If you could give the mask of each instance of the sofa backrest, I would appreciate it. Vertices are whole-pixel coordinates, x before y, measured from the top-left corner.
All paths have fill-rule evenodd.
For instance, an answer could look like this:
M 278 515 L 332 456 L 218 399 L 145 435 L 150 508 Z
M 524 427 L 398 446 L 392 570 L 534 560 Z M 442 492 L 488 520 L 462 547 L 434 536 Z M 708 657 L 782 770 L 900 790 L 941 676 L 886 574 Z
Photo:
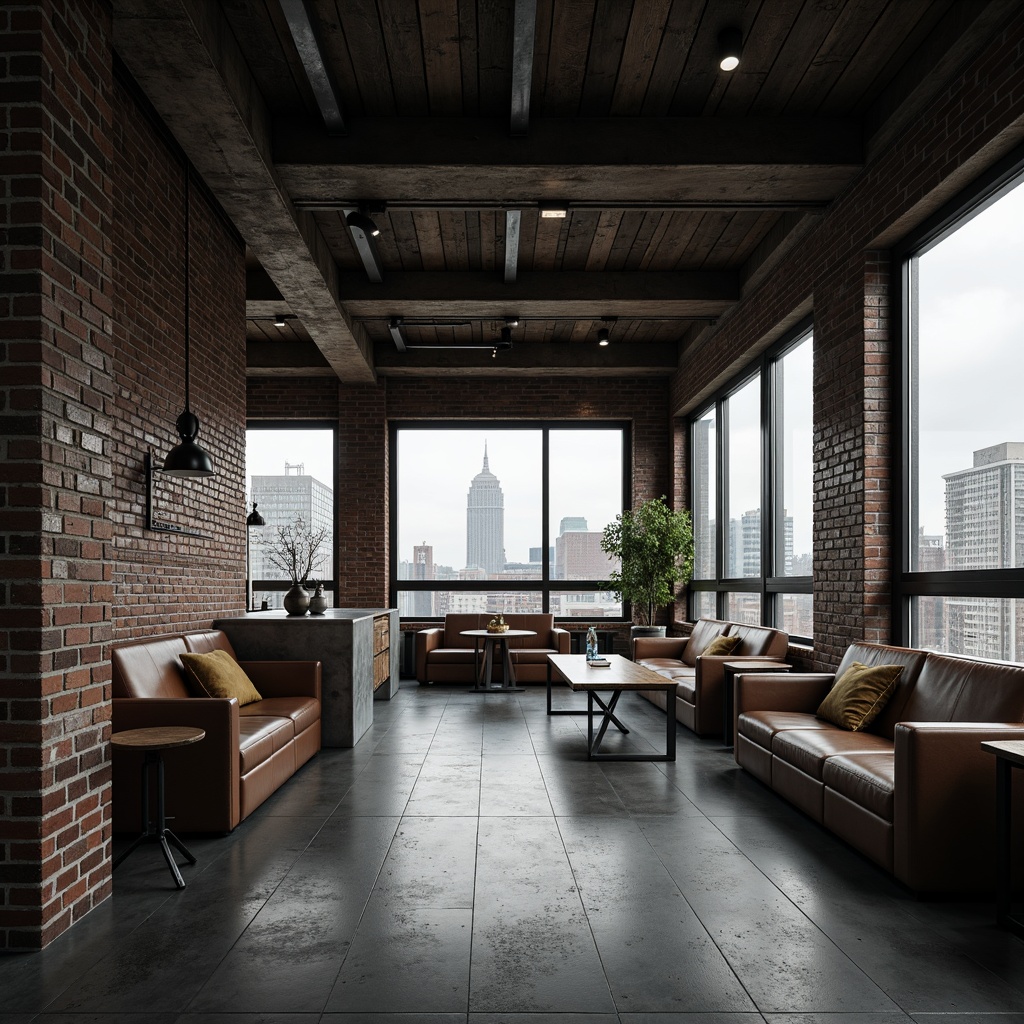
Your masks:
M 928 654 L 901 716 L 902 721 L 999 722 L 1024 722 L 1024 666 L 994 663 L 950 655 Z
M 718 636 L 726 634 L 733 624 L 723 620 L 700 618 L 695 623 L 682 654 L 682 661 L 687 665 L 693 668 L 696 664 L 696 658 L 701 655 L 710 642 Z
M 209 630 L 200 632 L 185 634 L 184 639 L 188 653 L 209 653 L 216 650 L 222 650 L 228 653 L 237 661 L 237 656 L 229 639 L 223 631 L 217 630 Z
M 925 652 L 909 648 L 864 642 L 856 642 L 848 648 L 836 672 L 836 681 L 855 661 L 870 666 L 895 664 L 902 665 L 903 669 L 891 698 L 867 731 L 893 739 L 896 722 L 907 720 L 903 711 L 908 698 L 916 683 L 926 656 Z
M 485 628 L 487 622 L 491 616 L 484 617 L 477 613 L 453 613 L 445 616 L 442 646 L 446 648 L 473 647 L 474 643 L 473 638 L 459 636 L 461 631 Z
M 184 680 L 179 656 L 187 650 L 182 636 L 169 638 L 153 640 L 117 647 L 111 652 L 112 674 L 112 693 L 114 697 L 157 698 L 181 698 L 190 696 Z
M 731 653 L 737 656 L 783 657 L 788 653 L 788 633 L 770 627 L 733 623 L 729 629 L 728 636 L 740 636 L 740 643 Z
M 509 638 L 510 649 L 522 648 L 547 647 L 551 644 L 551 633 L 554 627 L 554 615 L 545 613 L 512 613 L 504 615 L 504 619 L 511 629 L 531 630 L 536 633 L 537 637 Z M 442 646 L 446 648 L 474 648 L 474 638 L 461 636 L 460 633 L 465 630 L 485 629 L 490 619 L 495 616 L 491 613 L 449 613 L 445 617 Z

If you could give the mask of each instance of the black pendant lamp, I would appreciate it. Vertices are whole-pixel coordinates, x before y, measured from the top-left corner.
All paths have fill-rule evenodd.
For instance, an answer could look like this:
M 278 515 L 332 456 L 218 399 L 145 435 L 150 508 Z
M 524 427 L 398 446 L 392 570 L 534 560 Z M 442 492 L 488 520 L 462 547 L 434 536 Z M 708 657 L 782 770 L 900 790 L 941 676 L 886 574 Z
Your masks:
M 190 336 L 189 287 L 189 237 L 190 179 L 189 166 L 186 162 L 185 173 L 185 214 L 184 305 L 185 319 L 184 342 L 185 370 L 185 396 L 184 409 L 175 422 L 181 442 L 168 453 L 163 466 L 163 472 L 172 476 L 185 477 L 208 476 L 214 473 L 213 463 L 209 454 L 195 442 L 200 430 L 199 419 L 190 411 L 189 398 L 189 340 Z

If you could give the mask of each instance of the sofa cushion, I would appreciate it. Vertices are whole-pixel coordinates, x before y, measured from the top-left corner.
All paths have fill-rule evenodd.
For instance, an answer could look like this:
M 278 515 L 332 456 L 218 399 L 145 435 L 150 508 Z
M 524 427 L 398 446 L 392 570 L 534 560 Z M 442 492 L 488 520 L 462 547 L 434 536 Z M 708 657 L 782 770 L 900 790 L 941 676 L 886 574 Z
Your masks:
M 701 618 L 695 623 L 682 654 L 682 662 L 692 667 L 696 665 L 696 658 L 703 653 L 710 642 L 718 636 L 726 634 L 729 630 L 730 623 L 722 620 Z
M 186 645 L 180 637 L 148 641 L 116 648 L 111 652 L 112 684 L 112 696 L 117 697 L 146 698 L 186 698 L 191 696 L 185 682 L 179 657 L 186 652 Z
M 859 642 L 850 645 L 839 665 L 836 674 L 837 680 L 855 660 L 866 665 L 899 664 L 905 667 L 897 682 L 896 689 L 885 706 L 868 728 L 870 732 L 893 739 L 896 723 L 906 718 L 902 711 L 925 660 L 925 652 L 896 646 Z
M 217 649 L 204 654 L 183 653 L 180 657 L 189 681 L 195 684 L 199 695 L 217 698 L 237 698 L 240 707 L 263 699 L 249 678 L 233 657 L 225 651 Z
M 890 750 L 844 754 L 830 757 L 823 763 L 822 778 L 825 785 L 887 821 L 893 821 L 894 767 L 895 761 L 894 752 Z
M 537 664 L 546 666 L 548 654 L 558 654 L 557 650 L 553 648 L 531 649 L 519 649 L 511 648 L 511 654 L 513 663 L 517 665 Z
M 260 701 L 248 704 L 239 709 L 240 720 L 247 717 L 262 717 L 287 718 L 293 722 L 295 735 L 314 725 L 320 718 L 320 703 L 313 698 L 294 696 L 265 698 Z
M 835 727 L 807 713 L 782 711 L 750 711 L 740 715 L 738 721 L 738 732 L 761 746 L 770 750 L 774 736 L 779 732 L 798 729 L 825 730 Z
M 732 654 L 740 645 L 741 641 L 741 637 L 737 635 L 719 635 L 711 640 L 700 656 L 722 656 Z
M 973 721 L 1014 722 L 1024 721 L 1024 669 L 1018 666 L 979 661 L 961 657 L 929 654 L 922 668 L 916 685 L 907 700 L 902 721 L 940 721 L 963 722 Z
M 892 743 L 882 737 L 863 732 L 851 732 L 831 726 L 824 729 L 800 729 L 781 731 L 773 736 L 771 749 L 774 756 L 779 758 L 817 780 L 821 780 L 824 762 L 829 757 L 840 754 L 888 751 L 892 750 Z
M 294 724 L 290 718 L 251 715 L 245 716 L 239 715 L 240 752 L 240 771 L 243 776 L 251 771 L 284 747 L 294 738 L 295 732 Z
M 817 716 L 842 728 L 857 731 L 864 729 L 876 718 L 894 691 L 897 681 L 903 670 L 903 665 L 883 665 L 867 666 L 854 661 L 836 682 L 817 709 Z
M 433 650 L 429 653 L 430 664 L 464 664 L 471 665 L 475 663 L 476 656 L 473 649 L 440 647 Z

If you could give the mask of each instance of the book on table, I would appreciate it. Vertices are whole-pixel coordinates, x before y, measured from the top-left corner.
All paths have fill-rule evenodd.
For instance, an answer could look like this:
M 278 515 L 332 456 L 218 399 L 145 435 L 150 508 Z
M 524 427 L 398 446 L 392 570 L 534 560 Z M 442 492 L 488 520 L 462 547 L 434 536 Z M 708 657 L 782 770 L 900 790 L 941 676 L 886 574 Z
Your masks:
M 605 658 L 598 658 L 587 661 L 588 667 L 610 667 L 610 661 Z

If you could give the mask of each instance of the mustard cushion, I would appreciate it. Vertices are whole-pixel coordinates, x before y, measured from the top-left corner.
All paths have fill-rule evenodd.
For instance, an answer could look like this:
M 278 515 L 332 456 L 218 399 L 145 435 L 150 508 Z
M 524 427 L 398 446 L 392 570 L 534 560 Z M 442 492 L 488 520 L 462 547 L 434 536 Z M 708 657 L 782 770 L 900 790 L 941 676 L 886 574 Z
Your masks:
M 817 717 L 851 731 L 860 731 L 866 728 L 880 712 L 893 693 L 903 669 L 901 665 L 868 666 L 854 661 L 824 699 L 816 712 Z
M 182 653 L 180 657 L 188 680 L 193 683 L 201 695 L 219 698 L 236 697 L 240 706 L 262 700 L 261 696 L 247 675 L 230 654 L 223 650 L 215 650 L 208 653 Z
M 701 656 L 722 656 L 731 654 L 741 641 L 741 636 L 719 636 L 713 639 L 703 651 Z

